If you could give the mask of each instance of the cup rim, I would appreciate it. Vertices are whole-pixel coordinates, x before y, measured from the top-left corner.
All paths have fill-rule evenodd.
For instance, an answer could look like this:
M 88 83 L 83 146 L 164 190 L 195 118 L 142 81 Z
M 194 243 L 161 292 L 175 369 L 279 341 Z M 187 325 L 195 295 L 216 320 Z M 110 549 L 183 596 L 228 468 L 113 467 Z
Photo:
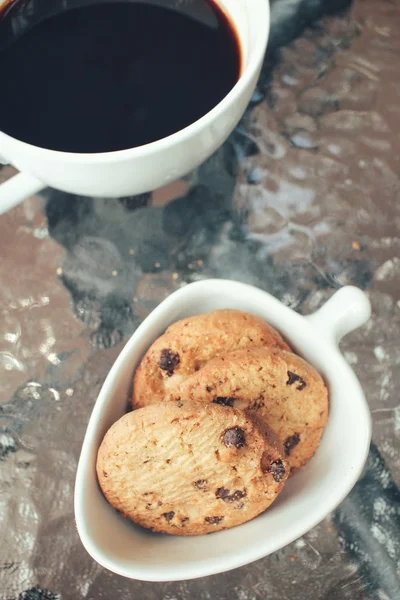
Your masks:
M 260 32 L 260 36 L 249 63 L 243 68 L 243 72 L 235 85 L 225 97 L 212 109 L 202 117 L 183 129 L 159 140 L 137 147 L 116 151 L 96 153 L 80 153 L 66 152 L 48 149 L 33 145 L 8 135 L 0 130 L 0 142 L 3 137 L 21 145 L 29 152 L 54 160 L 60 159 L 69 162 L 101 163 L 106 159 L 109 162 L 129 160 L 139 157 L 144 157 L 165 150 L 185 141 L 199 133 L 203 129 L 212 124 L 245 89 L 249 84 L 259 66 L 260 58 L 265 54 L 270 30 L 270 0 L 258 0 L 260 9 L 265 12 L 259 16 L 265 21 L 265 28 Z M 223 11 L 230 15 L 225 5 L 220 5 L 220 0 L 215 0 Z

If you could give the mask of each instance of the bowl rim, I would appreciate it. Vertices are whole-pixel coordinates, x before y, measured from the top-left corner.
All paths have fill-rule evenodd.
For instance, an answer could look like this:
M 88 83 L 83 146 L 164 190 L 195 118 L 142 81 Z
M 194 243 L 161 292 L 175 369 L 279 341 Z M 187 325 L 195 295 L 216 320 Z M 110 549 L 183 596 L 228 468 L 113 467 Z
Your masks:
M 91 557 L 102 566 L 113 572 L 128 578 L 154 582 L 175 581 L 193 579 L 232 570 L 258 560 L 293 542 L 318 524 L 340 504 L 352 489 L 362 472 L 368 455 L 371 438 L 371 417 L 366 399 L 358 379 L 340 351 L 335 341 L 319 332 L 314 317 L 318 312 L 311 315 L 311 319 L 296 312 L 267 292 L 248 284 L 226 280 L 207 279 L 189 284 L 177 290 L 155 308 L 153 312 L 144 320 L 128 341 L 113 365 L 99 393 L 90 418 L 83 443 L 76 476 L 74 500 L 75 519 L 78 533 L 84 546 Z M 216 560 L 212 558 L 194 562 L 185 562 L 178 566 L 150 565 L 134 562 L 128 565 L 122 564 L 109 556 L 94 542 L 85 525 L 84 496 L 84 489 L 92 446 L 92 439 L 100 422 L 101 414 L 111 401 L 111 392 L 118 378 L 119 371 L 127 364 L 138 342 L 150 327 L 158 323 L 166 323 L 171 307 L 176 303 L 182 306 L 191 296 L 212 293 L 226 295 L 229 286 L 229 295 L 251 294 L 264 301 L 268 311 L 275 310 L 280 311 L 279 319 L 288 318 L 297 326 L 308 332 L 314 344 L 318 344 L 326 354 L 324 360 L 333 363 L 347 379 L 351 394 L 357 395 L 363 424 L 363 438 L 359 445 L 358 461 L 349 472 L 343 483 L 330 501 L 316 507 L 301 519 L 297 525 L 285 531 L 271 543 L 270 537 L 263 544 L 258 540 L 253 544 L 248 544 L 245 550 Z M 357 288 L 352 288 L 365 299 L 367 297 Z M 212 535 L 224 535 L 223 531 Z

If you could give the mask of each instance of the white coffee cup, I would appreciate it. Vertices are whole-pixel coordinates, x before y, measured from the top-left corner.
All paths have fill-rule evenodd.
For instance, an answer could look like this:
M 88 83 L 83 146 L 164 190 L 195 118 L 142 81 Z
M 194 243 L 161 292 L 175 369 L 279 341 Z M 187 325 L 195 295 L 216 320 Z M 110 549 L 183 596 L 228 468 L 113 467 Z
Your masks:
M 170 136 L 146 145 L 122 151 L 92 154 L 68 153 L 40 148 L 16 139 L 0 131 L 0 163 L 13 165 L 21 172 L 0 186 L 0 214 L 47 186 L 78 195 L 115 198 L 134 195 L 157 189 L 186 174 L 203 162 L 224 142 L 240 120 L 252 96 L 262 67 L 270 27 L 269 0 L 215 0 L 229 17 L 237 32 L 242 50 L 242 70 L 240 79 L 228 95 L 206 115 L 188 127 Z M 1 93 L 6 93 L 8 83 L 3 81 Z M 0 0 L 0 7 L 8 1 Z M 146 2 L 155 0 L 139 0 Z

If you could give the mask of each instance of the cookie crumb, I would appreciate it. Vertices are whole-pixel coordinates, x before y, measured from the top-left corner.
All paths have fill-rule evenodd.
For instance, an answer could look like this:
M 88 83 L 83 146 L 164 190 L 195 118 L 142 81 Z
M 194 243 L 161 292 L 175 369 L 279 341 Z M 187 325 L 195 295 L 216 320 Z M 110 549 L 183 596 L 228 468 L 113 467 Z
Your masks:
M 207 488 L 208 484 L 208 480 L 206 479 L 199 479 L 193 483 L 194 487 L 195 487 L 200 490 L 203 490 Z

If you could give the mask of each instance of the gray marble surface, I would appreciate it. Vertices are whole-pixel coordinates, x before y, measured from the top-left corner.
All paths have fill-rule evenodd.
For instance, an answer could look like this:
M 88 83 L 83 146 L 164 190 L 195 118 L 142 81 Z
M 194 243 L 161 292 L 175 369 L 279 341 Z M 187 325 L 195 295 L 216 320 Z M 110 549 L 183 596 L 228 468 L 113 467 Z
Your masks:
M 275 0 L 271 43 L 259 87 L 247 115 L 222 150 L 185 180 L 147 196 L 116 200 L 77 198 L 50 189 L 0 218 L 0 600 L 191 600 L 395 600 L 400 598 L 400 413 L 400 97 L 399 77 L 400 41 L 400 1 L 359 0 L 349 11 L 327 15 L 327 11 L 347 3 Z M 339 286 L 352 283 L 366 290 L 374 309 L 369 324 L 343 341 L 343 350 L 365 389 L 373 417 L 373 444 L 364 474 L 350 495 L 328 519 L 290 546 L 256 563 L 222 575 L 181 583 L 152 584 L 125 580 L 102 569 L 87 555 L 78 538 L 73 517 L 73 492 L 75 472 L 85 428 L 100 386 L 127 338 L 150 311 L 173 290 L 190 282 L 212 276 L 247 281 L 267 290 L 303 314 L 318 308 Z M 14 174 L 10 166 L 0 170 L 0 181 Z

